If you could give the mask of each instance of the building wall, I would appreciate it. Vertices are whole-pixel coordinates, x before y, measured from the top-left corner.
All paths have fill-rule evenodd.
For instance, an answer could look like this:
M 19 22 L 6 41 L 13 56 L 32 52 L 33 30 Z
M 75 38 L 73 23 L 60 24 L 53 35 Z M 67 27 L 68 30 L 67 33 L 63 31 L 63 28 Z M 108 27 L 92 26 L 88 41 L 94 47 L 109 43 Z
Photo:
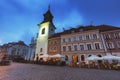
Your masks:
M 48 54 L 51 55 L 60 54 L 61 52 L 61 41 L 60 37 L 56 37 L 54 38 L 50 38 L 48 42 Z
M 8 56 L 12 57 L 19 56 L 23 57 L 25 60 L 26 55 L 28 52 L 28 46 L 22 41 L 18 41 L 20 42 L 14 42 L 2 45 L 0 48 L 0 53 L 1 53 Z
M 120 55 L 119 51 L 120 53 L 120 30 L 112 30 L 110 31 L 106 31 L 101 33 L 101 34 L 103 37 L 103 41 L 105 46 L 105 50 L 107 54 L 109 54 Z
M 36 44 L 36 39 L 34 39 L 34 36 L 31 40 L 31 44 L 30 42 L 28 52 L 25 59 L 28 60 L 29 60 L 33 61 L 35 56 Z
M 20 56 L 24 58 L 25 60 L 26 55 L 28 52 L 28 47 L 23 45 L 14 45 L 10 47 L 9 46 L 8 53 L 7 55 L 18 56 Z
M 63 55 L 67 55 L 68 56 L 70 60 L 72 60 L 72 56 L 74 55 L 78 56 L 78 61 L 81 61 L 81 55 L 84 55 L 86 61 L 86 58 L 90 55 L 105 55 L 104 47 L 102 42 L 101 39 L 100 35 L 98 30 L 88 30 L 90 31 L 86 31 L 75 33 L 63 35 L 61 35 L 61 52 Z M 100 45 L 98 47 L 94 46 L 96 45 Z M 70 46 L 71 46 L 71 49 L 67 47 Z M 88 48 L 89 44 L 91 47 Z M 63 47 L 66 47 L 66 49 L 64 48 L 63 50 Z M 83 48 L 82 46 L 84 46 L 84 50 Z M 82 39 L 81 37 L 82 35 Z

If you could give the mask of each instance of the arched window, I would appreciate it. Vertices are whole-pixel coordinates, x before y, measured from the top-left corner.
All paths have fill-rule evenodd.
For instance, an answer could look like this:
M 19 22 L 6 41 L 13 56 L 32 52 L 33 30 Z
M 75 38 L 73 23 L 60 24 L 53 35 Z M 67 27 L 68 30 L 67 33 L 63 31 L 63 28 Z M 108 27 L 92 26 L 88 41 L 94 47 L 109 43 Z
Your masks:
M 77 55 L 73 55 L 72 58 L 73 63 L 74 62 L 78 62 L 78 56 Z
M 85 61 L 85 59 L 84 55 L 81 55 L 81 61 Z
M 45 28 L 42 29 L 42 34 L 45 34 Z

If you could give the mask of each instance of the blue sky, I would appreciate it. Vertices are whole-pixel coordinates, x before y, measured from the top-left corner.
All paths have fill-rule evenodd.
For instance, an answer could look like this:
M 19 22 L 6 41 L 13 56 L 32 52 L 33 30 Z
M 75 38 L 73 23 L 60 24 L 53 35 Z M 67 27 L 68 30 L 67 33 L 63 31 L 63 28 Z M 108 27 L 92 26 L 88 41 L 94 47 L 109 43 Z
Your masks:
M 92 21 L 94 25 L 99 25 L 104 24 L 111 25 L 115 26 L 120 27 L 120 0 L 0 0 L 0 44 L 2 44 L 10 42 L 16 42 L 20 40 L 24 41 L 27 44 L 29 44 L 31 39 L 31 37 L 35 37 L 38 30 L 38 28 L 37 24 L 39 24 L 43 19 L 43 14 L 47 11 L 49 3 L 51 7 L 51 11 L 54 17 L 53 21 L 56 27 L 57 27 L 56 32 L 61 32 L 63 28 L 68 29 L 71 27 L 75 27 L 79 25 L 90 25 L 90 24 Z

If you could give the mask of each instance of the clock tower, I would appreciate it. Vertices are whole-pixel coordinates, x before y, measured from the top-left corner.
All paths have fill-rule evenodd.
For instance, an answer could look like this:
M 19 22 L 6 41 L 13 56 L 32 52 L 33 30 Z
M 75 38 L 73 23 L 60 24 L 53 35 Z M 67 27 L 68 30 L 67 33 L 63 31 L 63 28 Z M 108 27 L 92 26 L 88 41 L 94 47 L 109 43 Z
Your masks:
M 47 51 L 48 53 L 48 38 L 54 34 L 55 33 L 55 29 L 56 29 L 52 21 L 53 19 L 53 15 L 52 15 L 50 10 L 50 6 L 49 5 L 47 12 L 42 16 L 44 16 L 44 20 L 40 23 L 38 25 L 39 28 L 37 40 L 36 44 L 37 42 L 36 46 L 35 59 L 35 60 L 39 60 L 41 55 L 48 54 Z

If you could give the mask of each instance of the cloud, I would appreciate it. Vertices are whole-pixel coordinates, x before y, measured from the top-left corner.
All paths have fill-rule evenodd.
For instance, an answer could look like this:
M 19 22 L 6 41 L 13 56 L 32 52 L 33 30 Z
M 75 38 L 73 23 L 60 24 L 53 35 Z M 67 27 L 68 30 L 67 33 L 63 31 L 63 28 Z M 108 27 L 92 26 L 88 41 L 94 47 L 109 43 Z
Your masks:
M 76 27 L 77 25 L 81 25 L 83 21 L 82 15 L 76 10 L 71 11 L 68 15 L 67 15 L 63 18 L 65 19 L 60 19 L 56 21 L 55 22 L 56 28 L 57 26 L 57 29 L 58 33 L 60 29 L 62 31 L 63 26 L 66 30 L 67 29 L 71 27 Z M 74 15 L 74 16 L 73 17 L 73 15 Z
M 0 40 L 4 43 L 14 41 L 23 40 L 27 43 L 29 43 L 29 39 L 30 41 L 31 37 L 36 36 L 37 31 L 38 29 L 37 24 L 41 22 L 43 19 L 43 14 L 47 11 L 49 3 L 51 6 L 51 12 L 53 13 L 54 19 L 54 23 L 57 28 L 57 32 L 63 31 L 62 30 L 62 28 L 68 29 L 70 27 L 75 27 L 75 26 L 88 23 L 92 21 L 95 21 L 96 24 L 109 23 L 113 25 L 120 25 L 119 22 L 120 17 L 118 16 L 120 13 L 120 9 L 119 11 L 120 5 L 119 6 L 120 0 L 80 0 L 1 0 L 0 3 L 0 27 L 3 29 L 0 29 L 0 34 L 3 34 L 0 36 Z

